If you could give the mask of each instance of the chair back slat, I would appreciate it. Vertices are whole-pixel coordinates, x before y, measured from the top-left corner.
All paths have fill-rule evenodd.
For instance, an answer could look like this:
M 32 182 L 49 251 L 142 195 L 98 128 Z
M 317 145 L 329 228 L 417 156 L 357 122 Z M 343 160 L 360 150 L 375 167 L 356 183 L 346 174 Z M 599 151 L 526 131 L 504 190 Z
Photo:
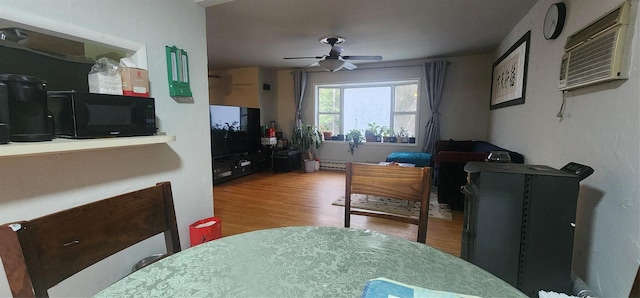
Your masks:
M 21 228 L 14 232 L 20 244 L 36 296 L 47 296 L 47 290 L 65 279 L 119 251 L 158 234 L 164 233 L 168 254 L 180 251 L 180 245 L 170 183 L 164 182 L 152 187 L 136 191 L 65 210 L 28 221 L 19 222 Z
M 424 168 L 391 166 L 383 166 L 368 164 L 359 164 L 353 163 L 351 170 L 351 193 L 376 195 L 396 198 L 414 201 L 420 201 L 426 187 L 423 187 Z
M 17 235 L 9 225 L 0 226 L 0 254 L 10 288 L 14 297 L 34 297 L 34 292 L 33 287 L 22 249 Z
M 426 236 L 431 179 L 431 168 L 427 167 L 415 167 L 385 166 L 381 165 L 346 162 L 346 169 L 345 198 L 345 227 L 350 227 L 350 214 L 369 216 L 409 223 L 418 225 L 418 231 L 417 242 L 426 243 Z M 388 212 L 377 212 L 362 210 L 351 210 L 351 194 L 360 194 L 381 196 L 417 202 L 421 202 L 418 218 L 395 214 Z

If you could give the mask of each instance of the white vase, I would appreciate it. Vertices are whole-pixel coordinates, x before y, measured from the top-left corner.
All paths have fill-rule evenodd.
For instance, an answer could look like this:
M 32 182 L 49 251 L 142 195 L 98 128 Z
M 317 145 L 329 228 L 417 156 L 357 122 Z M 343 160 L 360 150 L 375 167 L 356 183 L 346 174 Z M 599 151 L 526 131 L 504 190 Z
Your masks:
M 304 160 L 305 170 L 305 172 L 310 173 L 310 172 L 314 172 L 315 170 L 316 165 L 316 161 L 314 160 Z

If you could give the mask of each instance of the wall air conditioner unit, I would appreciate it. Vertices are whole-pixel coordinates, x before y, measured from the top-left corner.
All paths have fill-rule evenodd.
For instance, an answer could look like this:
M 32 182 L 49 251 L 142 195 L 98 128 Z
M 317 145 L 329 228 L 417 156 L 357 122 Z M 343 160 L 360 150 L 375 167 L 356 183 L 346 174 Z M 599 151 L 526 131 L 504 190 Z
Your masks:
M 574 34 L 568 37 L 565 46 L 565 53 L 562 58 L 559 85 L 559 90 L 568 90 L 608 81 L 628 78 L 628 67 L 625 62 L 626 48 L 628 44 L 627 37 L 630 9 L 630 1 L 625 1 L 622 5 Z

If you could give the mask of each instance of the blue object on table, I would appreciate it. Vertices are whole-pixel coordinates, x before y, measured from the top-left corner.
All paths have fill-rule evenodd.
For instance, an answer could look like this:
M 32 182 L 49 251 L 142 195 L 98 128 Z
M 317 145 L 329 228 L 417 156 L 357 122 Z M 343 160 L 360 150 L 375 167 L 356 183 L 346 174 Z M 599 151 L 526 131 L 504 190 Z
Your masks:
M 372 279 L 367 282 L 363 291 L 362 298 L 385 298 L 389 297 L 410 298 L 414 298 L 414 289 L 401 284 L 388 281 L 384 279 Z
M 410 285 L 385 278 L 376 278 L 368 281 L 365 286 L 361 298 L 386 298 L 390 297 L 407 298 L 425 297 L 434 298 L 480 298 L 477 296 L 455 293 L 456 292 L 439 291 Z
M 432 165 L 431 161 L 432 159 L 432 154 L 421 152 L 393 152 L 388 155 L 386 161 L 391 162 L 408 163 L 415 164 L 416 167 L 426 167 L 424 166 L 431 167 Z

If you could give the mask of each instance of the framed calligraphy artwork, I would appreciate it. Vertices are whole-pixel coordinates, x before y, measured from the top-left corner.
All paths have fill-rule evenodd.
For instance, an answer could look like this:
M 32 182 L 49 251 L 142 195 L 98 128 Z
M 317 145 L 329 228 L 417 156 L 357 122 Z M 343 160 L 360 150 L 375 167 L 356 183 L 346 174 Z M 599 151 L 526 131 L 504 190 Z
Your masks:
M 528 31 L 525 35 L 520 38 L 516 43 L 493 64 L 492 81 L 490 107 L 491 110 L 504 107 L 521 104 L 525 103 L 525 97 L 529 47 L 531 31 Z

